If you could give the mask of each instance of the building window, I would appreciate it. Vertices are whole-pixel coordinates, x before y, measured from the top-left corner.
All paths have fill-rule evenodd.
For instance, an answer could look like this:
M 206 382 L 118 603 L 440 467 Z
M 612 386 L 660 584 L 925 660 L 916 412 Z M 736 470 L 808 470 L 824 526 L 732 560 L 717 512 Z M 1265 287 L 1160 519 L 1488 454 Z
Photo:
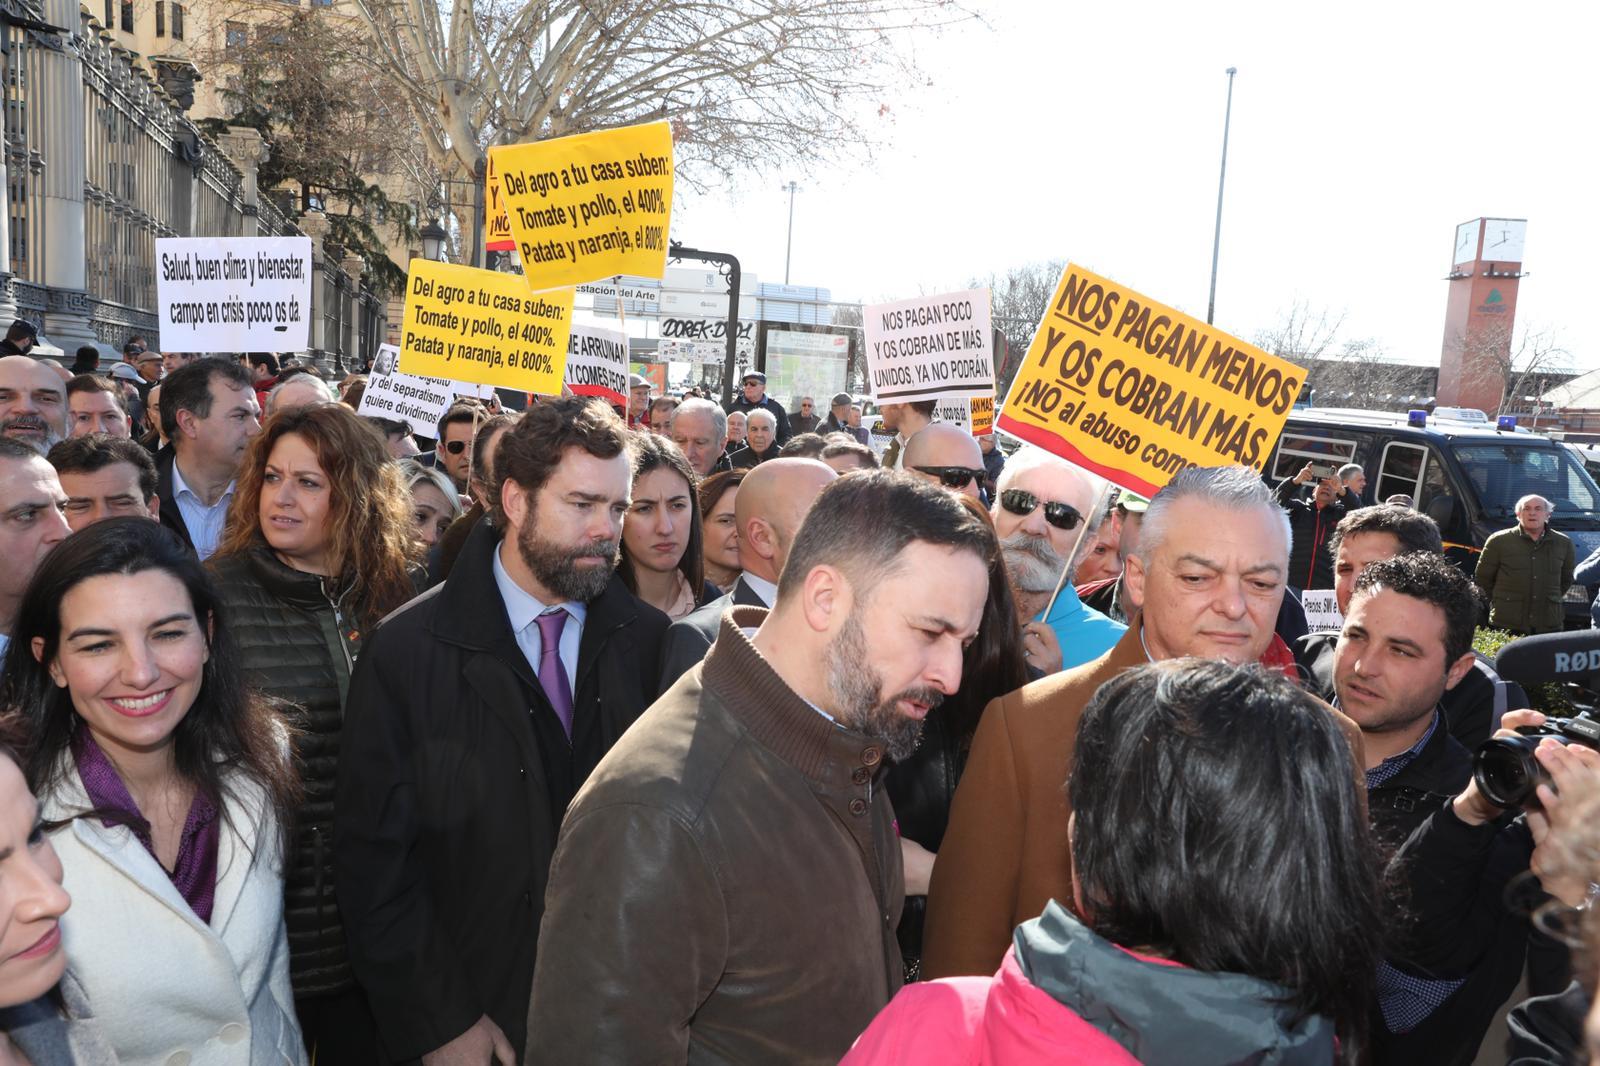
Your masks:
M 104 7 L 104 17 L 103 24 L 106 29 L 114 29 L 116 25 L 116 13 L 114 0 L 105 0 Z
M 122 0 L 120 7 L 120 29 L 125 32 L 134 32 L 134 6 L 131 0 Z
M 171 34 L 172 39 L 180 41 L 184 39 L 184 7 L 175 1 L 170 4 L 170 12 Z
M 165 0 L 155 0 L 154 6 L 155 24 L 155 33 L 158 38 L 165 36 Z
M 225 24 L 225 50 L 242 50 L 248 46 L 248 26 L 243 23 L 230 21 Z
M 321 7 L 325 6 L 330 7 L 334 5 L 335 0 L 311 0 L 313 6 L 317 7 Z

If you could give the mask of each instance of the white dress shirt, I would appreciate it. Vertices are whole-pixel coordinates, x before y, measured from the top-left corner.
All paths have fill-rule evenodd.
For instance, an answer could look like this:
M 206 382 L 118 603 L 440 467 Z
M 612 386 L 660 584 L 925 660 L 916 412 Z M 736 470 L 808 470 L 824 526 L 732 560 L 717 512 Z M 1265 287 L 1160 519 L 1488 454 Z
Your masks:
M 175 457 L 173 464 L 173 493 L 181 515 L 199 559 L 204 561 L 214 553 L 222 537 L 228 508 L 236 488 L 236 481 L 231 481 L 217 502 L 208 507 L 186 483 Z

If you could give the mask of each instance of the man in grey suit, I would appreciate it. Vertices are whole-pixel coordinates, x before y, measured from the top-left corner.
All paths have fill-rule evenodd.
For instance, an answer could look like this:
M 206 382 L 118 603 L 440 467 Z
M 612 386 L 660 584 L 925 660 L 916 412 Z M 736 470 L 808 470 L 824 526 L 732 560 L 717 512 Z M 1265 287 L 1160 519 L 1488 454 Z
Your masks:
M 828 465 L 814 459 L 773 459 L 753 468 L 740 483 L 735 501 L 735 519 L 738 532 L 742 572 L 730 593 L 707 603 L 669 626 L 661 647 L 662 676 L 660 690 L 664 691 L 704 658 L 716 636 L 722 613 L 731 606 L 758 606 L 771 609 L 775 600 L 777 584 L 796 534 L 820 492 L 838 476 Z

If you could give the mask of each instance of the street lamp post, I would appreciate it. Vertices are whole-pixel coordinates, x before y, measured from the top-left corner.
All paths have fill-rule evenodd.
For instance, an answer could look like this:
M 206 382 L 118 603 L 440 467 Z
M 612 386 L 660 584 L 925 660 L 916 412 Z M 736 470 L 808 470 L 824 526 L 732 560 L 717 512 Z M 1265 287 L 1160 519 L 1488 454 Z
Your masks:
M 1220 233 L 1229 131 L 1231 120 L 1231 102 L 1233 82 L 1237 68 L 1229 67 L 1226 71 L 1228 78 L 1228 84 L 1221 166 L 1219 177 L 1219 188 L 1214 238 L 1212 268 L 1208 301 L 1207 324 L 1211 324 L 1214 318 L 1215 296 L 1220 245 Z
M 794 216 L 794 197 L 799 188 L 795 181 L 791 180 L 788 184 L 782 187 L 789 192 L 788 240 L 786 246 L 785 273 L 785 285 L 790 284 L 790 261 L 792 249 L 793 220 Z
M 419 235 L 422 242 L 424 259 L 436 261 L 442 261 L 444 257 L 444 252 L 448 239 L 448 233 L 436 220 L 432 220 L 419 231 Z

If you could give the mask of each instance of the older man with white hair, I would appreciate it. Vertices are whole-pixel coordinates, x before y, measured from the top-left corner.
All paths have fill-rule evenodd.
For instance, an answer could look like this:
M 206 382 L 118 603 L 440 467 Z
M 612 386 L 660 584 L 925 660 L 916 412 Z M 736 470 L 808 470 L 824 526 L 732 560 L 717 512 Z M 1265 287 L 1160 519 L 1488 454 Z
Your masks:
M 746 412 L 747 428 L 745 446 L 730 453 L 729 460 L 733 469 L 749 469 L 779 456 L 780 446 L 778 439 L 778 421 L 770 411 L 757 407 Z
M 1538 495 L 1525 495 L 1516 504 L 1517 525 L 1491 535 L 1486 541 L 1473 578 L 1490 601 L 1490 625 L 1519 635 L 1561 631 L 1564 621 L 1564 593 L 1573 583 L 1576 563 L 1574 546 L 1570 538 L 1548 526 L 1553 507 L 1548 499 Z
M 681 450 L 698 475 L 703 478 L 731 467 L 724 448 L 727 435 L 727 415 L 718 404 L 704 398 L 689 398 L 678 404 L 668 419 L 668 434 Z
M 333 395 L 325 384 L 311 374 L 297 374 L 286 379 L 282 379 L 269 391 L 265 407 L 265 417 L 269 417 L 279 411 L 291 407 L 300 407 L 335 402 Z
M 1287 575 L 1290 536 L 1287 519 L 1256 471 L 1243 466 L 1183 470 L 1152 500 L 1140 530 L 1138 549 L 1127 558 L 1126 577 L 1138 615 L 1115 647 L 1090 663 L 1034 682 L 991 703 L 981 717 L 933 872 L 924 936 L 923 976 L 988 975 L 998 969 L 1016 926 L 1051 900 L 1074 900 L 1073 872 L 1064 788 L 1082 710 L 1103 683 L 1142 663 L 1194 656 L 1243 665 L 1257 662 L 1272 640 Z M 1329 707 L 1351 743 L 1353 784 L 1365 765 L 1359 728 Z
M 1071 555 L 1073 568 L 1095 541 L 1095 530 L 1104 512 L 1096 505 L 1101 482 L 1072 464 L 1037 447 L 1025 444 L 1008 460 L 1000 476 L 992 512 L 1024 629 L 1024 652 L 1029 665 L 1045 673 L 1095 660 L 1118 642 L 1127 627 L 1082 604 L 1070 581 L 1060 583 Z M 1052 606 L 1049 599 L 1059 583 L 1062 590 Z

